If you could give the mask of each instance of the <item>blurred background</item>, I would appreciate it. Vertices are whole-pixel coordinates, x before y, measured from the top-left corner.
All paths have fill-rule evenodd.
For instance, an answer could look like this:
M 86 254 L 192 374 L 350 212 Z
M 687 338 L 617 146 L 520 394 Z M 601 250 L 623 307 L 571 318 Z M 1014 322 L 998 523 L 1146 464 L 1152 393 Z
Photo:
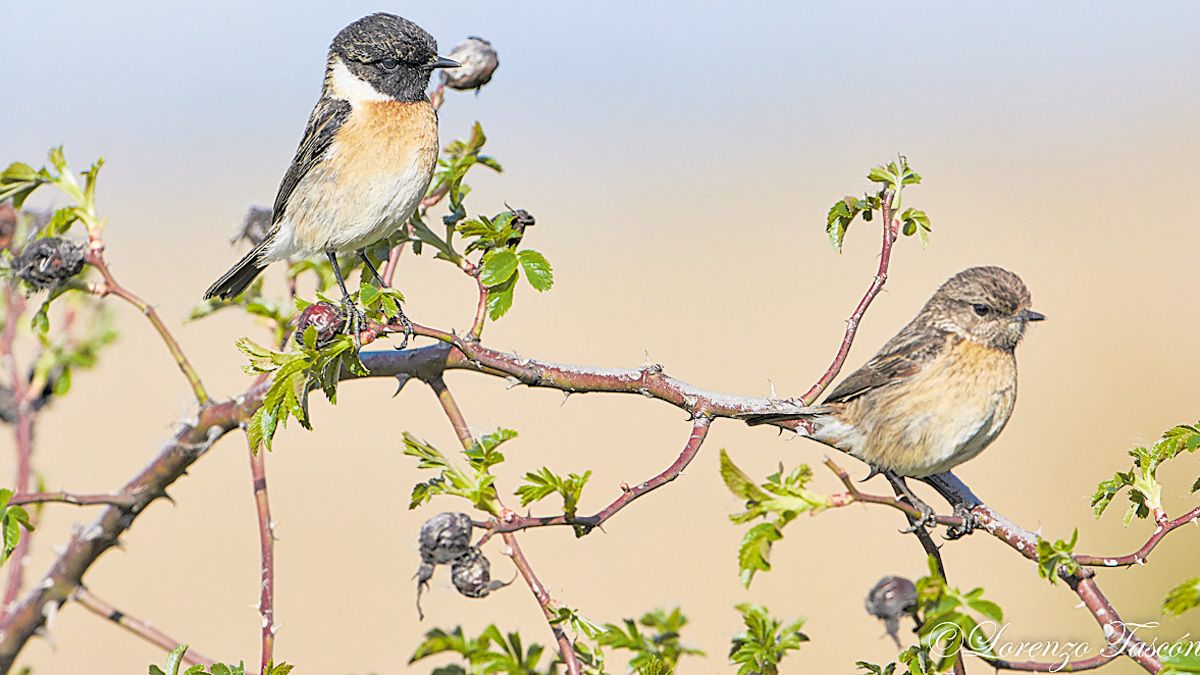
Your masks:
M 1048 321 L 1034 326 L 1020 350 L 1021 397 L 1009 428 L 989 450 L 957 473 L 989 503 L 1028 528 L 1065 538 L 1078 526 L 1081 551 L 1127 553 L 1150 534 L 1146 522 L 1121 527 L 1124 498 L 1099 522 L 1087 506 L 1094 484 L 1130 464 L 1125 451 L 1197 416 L 1195 157 L 1200 153 L 1197 6 L 1192 3 L 843 3 L 836 7 L 802 3 L 384 3 L 87 2 L 4 3 L 0 161 L 38 162 L 58 143 L 78 167 L 103 154 L 100 196 L 114 272 L 164 313 L 215 396 L 235 395 L 249 383 L 233 339 L 264 334 L 251 320 L 231 314 L 182 325 L 204 289 L 242 253 L 227 242 L 249 204 L 270 204 L 319 91 L 326 47 L 340 27 L 370 11 L 394 11 L 430 29 L 446 52 L 467 34 L 487 37 L 500 52 L 501 67 L 479 95 L 450 92 L 441 113 L 443 143 L 482 121 L 505 173 L 474 172 L 471 210 L 494 213 L 507 202 L 537 215 L 530 239 L 556 266 L 556 286 L 543 296 L 521 288 L 513 311 L 486 332 L 489 345 L 581 365 L 636 366 L 649 357 L 699 387 L 740 394 L 801 394 L 825 368 L 877 262 L 878 231 L 870 224 L 851 227 L 844 256 L 831 252 L 823 228 L 829 203 L 867 188 L 866 169 L 904 152 L 926 181 L 905 196 L 932 219 L 932 242 L 899 241 L 888 286 L 864 321 L 846 367 L 856 368 L 912 316 L 941 280 L 968 266 L 994 263 L 1021 274 Z M 683 478 L 642 500 L 581 541 L 564 528 L 522 534 L 525 552 L 556 598 L 601 623 L 679 604 L 691 619 L 683 638 L 709 655 L 681 662 L 681 672 L 724 672 L 729 637 L 741 627 L 733 603 L 757 601 L 781 617 L 806 616 L 811 642 L 785 662 L 785 672 L 849 673 L 857 659 L 887 662 L 896 650 L 861 601 L 881 575 L 922 575 L 925 557 L 896 512 L 856 506 L 793 522 L 749 592 L 738 582 L 735 551 L 743 530 L 726 519 L 741 506 L 718 480 L 720 447 L 755 477 L 825 456 L 821 446 L 722 421 Z M 439 569 L 419 623 L 413 606 L 418 524 L 453 500 L 408 512 L 409 489 L 424 477 L 401 452 L 403 430 L 453 450 L 454 436 L 426 387 L 371 380 L 342 387 L 337 408 L 314 402 L 315 431 L 284 430 L 267 462 L 276 525 L 278 656 L 305 673 L 428 673 L 432 665 L 405 666 L 422 633 L 433 627 L 521 629 L 527 640 L 553 643 L 535 603 L 520 582 L 485 600 L 462 599 Z M 85 578 L 93 592 L 213 657 L 258 663 L 258 537 L 245 443 L 231 434 L 171 490 L 177 505 L 157 502 Z M 580 510 L 590 512 L 673 461 L 691 428 L 679 410 L 637 397 L 560 395 L 461 372 L 448 378 L 475 429 L 516 428 L 498 484 L 511 492 L 526 469 L 595 470 Z M 118 305 L 122 338 L 41 422 L 35 461 L 51 488 L 104 493 L 125 482 L 191 410 L 189 390 L 147 324 Z M 980 585 L 1006 610 L 1011 640 L 1100 641 L 1096 625 L 1068 588 L 1039 579 L 1033 565 L 986 535 L 945 545 L 949 581 L 965 589 Z M 140 673 L 163 653 L 70 604 L 22 659 L 36 673 Z M 1163 621 L 1140 634 L 1169 641 L 1200 631 L 1200 614 L 1161 620 L 1158 609 L 1166 590 L 1197 571 L 1192 528 L 1168 537 L 1145 567 L 1100 572 L 1100 582 L 1128 621 Z M 405 255 L 399 277 L 411 317 L 429 325 L 466 329 L 475 303 L 474 289 L 450 266 Z M 94 512 L 52 504 L 35 538 L 28 578 L 38 580 L 72 525 Z M 1194 456 L 1165 469 L 1168 512 L 1190 509 Z M 514 576 L 510 561 L 491 548 L 494 576 Z M 837 480 L 818 469 L 815 489 L 835 492 Z M 1121 661 L 1104 672 L 1140 672 Z

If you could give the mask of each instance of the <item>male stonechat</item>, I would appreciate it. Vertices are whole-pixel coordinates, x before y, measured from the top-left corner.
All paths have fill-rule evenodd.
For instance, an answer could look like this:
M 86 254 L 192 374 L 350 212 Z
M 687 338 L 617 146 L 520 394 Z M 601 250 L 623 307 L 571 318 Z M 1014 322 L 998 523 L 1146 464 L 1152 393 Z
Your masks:
M 947 471 L 981 453 L 1003 429 L 1012 414 L 1017 394 L 1016 350 L 1029 322 L 1042 320 L 1046 317 L 1030 309 L 1031 296 L 1018 275 L 997 267 L 975 267 L 960 272 L 942 284 L 917 315 L 868 362 L 843 380 L 820 405 L 807 406 L 790 413 L 749 416 L 750 425 L 803 419 L 799 433 L 854 456 L 885 475 L 929 515 L 928 507 L 915 498 L 903 483 L 904 476 L 922 479 Z
M 438 56 L 435 38 L 414 23 L 392 14 L 376 13 L 353 22 L 338 33 L 329 48 L 322 93 L 311 114 L 297 152 L 279 187 L 267 236 L 207 290 L 204 298 L 230 299 L 243 291 L 268 264 L 292 257 L 324 253 L 331 261 L 354 331 L 362 314 L 349 295 L 337 261 L 338 252 L 355 251 L 382 287 L 383 281 L 365 254 L 365 248 L 399 230 L 415 212 L 430 183 L 439 151 L 437 114 L 426 94 L 433 69 L 459 66 L 457 62 Z M 408 327 L 402 312 L 399 319 Z

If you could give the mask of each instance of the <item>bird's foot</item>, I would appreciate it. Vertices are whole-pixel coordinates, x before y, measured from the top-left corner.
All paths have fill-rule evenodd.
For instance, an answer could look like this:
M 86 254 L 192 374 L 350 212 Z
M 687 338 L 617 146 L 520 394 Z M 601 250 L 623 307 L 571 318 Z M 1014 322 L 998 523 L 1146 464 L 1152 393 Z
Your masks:
M 964 503 L 958 503 L 954 505 L 954 515 L 962 519 L 962 525 L 948 526 L 945 537 L 950 540 L 957 539 L 972 533 L 975 527 L 974 516 L 971 507 Z
M 366 318 L 365 314 L 355 301 L 349 295 L 345 295 L 342 301 L 342 311 L 345 317 L 344 330 L 353 337 L 356 348 L 361 348 L 361 331 L 366 322 Z
M 920 515 L 916 517 L 909 515 L 910 526 L 901 531 L 905 533 L 917 532 L 918 528 L 931 529 L 937 525 L 937 520 L 936 513 L 933 508 L 923 501 L 914 496 L 904 499 L 907 501 L 911 501 L 912 505 L 918 509 Z
M 389 323 L 400 323 L 403 329 L 401 343 L 394 349 L 401 350 L 406 348 L 410 340 L 414 334 L 413 324 L 404 313 L 402 309 L 397 307 L 398 312 L 396 316 L 389 317 Z

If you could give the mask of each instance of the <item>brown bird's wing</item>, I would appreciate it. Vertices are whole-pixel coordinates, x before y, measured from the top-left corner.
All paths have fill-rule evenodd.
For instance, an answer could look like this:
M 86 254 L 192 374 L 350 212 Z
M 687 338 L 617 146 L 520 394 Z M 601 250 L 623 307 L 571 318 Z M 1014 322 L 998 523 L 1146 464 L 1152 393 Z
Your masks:
M 843 403 L 858 397 L 874 389 L 901 381 L 919 372 L 925 365 L 945 350 L 948 344 L 948 334 L 913 321 L 894 337 L 868 362 L 845 378 L 825 399 L 825 403 Z
M 334 139 L 337 131 L 345 122 L 352 110 L 349 101 L 323 97 L 317 103 L 309 118 L 305 132 L 291 164 L 281 183 L 273 208 L 273 222 L 278 223 L 283 216 L 292 193 L 300 181 L 328 150 Z

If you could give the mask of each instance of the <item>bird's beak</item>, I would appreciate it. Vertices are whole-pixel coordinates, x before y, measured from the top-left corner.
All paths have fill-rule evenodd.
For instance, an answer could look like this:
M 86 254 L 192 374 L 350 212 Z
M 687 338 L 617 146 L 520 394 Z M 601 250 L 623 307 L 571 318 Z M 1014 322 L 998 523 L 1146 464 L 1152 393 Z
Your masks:
M 1018 314 L 1022 320 L 1026 322 L 1037 321 L 1043 321 L 1046 317 L 1042 313 L 1027 309 L 1022 311 Z
M 434 69 L 443 68 L 455 68 L 460 67 L 461 63 L 448 58 L 439 56 L 432 66 Z

